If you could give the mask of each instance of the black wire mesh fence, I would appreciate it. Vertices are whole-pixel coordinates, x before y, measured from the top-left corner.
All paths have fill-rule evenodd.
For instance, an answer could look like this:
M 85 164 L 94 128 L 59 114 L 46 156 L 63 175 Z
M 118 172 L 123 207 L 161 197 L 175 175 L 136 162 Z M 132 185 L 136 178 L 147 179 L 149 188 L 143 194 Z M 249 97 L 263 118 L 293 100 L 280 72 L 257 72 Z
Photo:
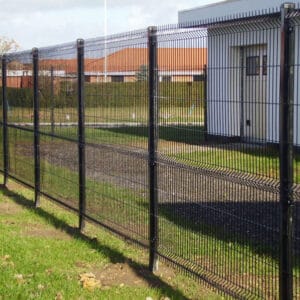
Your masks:
M 3 141 L 3 111 L 4 113 L 3 106 L 3 90 L 2 83 L 3 85 L 2 72 L 2 59 L 0 62 L 0 140 Z M 0 163 L 0 171 L 3 172 L 4 172 L 4 154 L 3 149 L 4 151 L 3 142 L 0 148 L 0 158 L 1 156 Z
M 281 15 L 276 13 L 236 20 L 165 26 L 45 48 L 3 56 L 2 62 L 1 107 L 3 113 L 0 118 L 2 144 L 0 169 L 6 179 L 11 177 L 35 189 L 35 202 L 39 206 L 39 196 L 43 195 L 79 213 L 79 227 L 83 230 L 85 220 L 90 220 L 149 249 L 149 267 L 153 272 L 157 267 L 157 259 L 163 259 L 191 273 L 216 288 L 235 298 L 274 299 L 300 298 L 299 241 L 300 237 L 299 146 L 299 31 L 299 12 L 282 9 Z
M 78 111 L 77 107 L 78 99 L 77 49 L 77 43 L 71 43 L 60 46 L 39 49 L 38 81 L 39 113 L 39 129 L 40 143 L 39 147 L 40 163 L 40 193 L 57 199 L 71 208 L 75 210 L 78 208 L 79 196 L 78 182 L 79 178 L 78 141 Z
M 293 244 L 293 260 L 293 276 L 294 280 L 293 284 L 294 288 L 294 298 L 300 298 L 300 274 L 299 270 L 300 266 L 300 194 L 299 185 L 300 173 L 299 164 L 300 160 L 299 153 L 299 148 L 294 149 L 293 165 L 294 169 L 293 175 L 293 194 L 294 208 L 293 215 L 294 219 L 293 236 L 292 240 Z M 300 140 L 299 134 L 300 120 L 300 101 L 299 103 L 300 92 L 298 88 L 298 84 L 300 79 L 300 66 L 299 62 L 300 48 L 300 40 L 298 35 L 300 31 L 300 23 L 294 19 L 290 21 L 292 21 L 292 25 L 294 29 L 295 35 L 295 39 L 293 43 L 296 50 L 293 56 L 295 61 L 291 65 L 291 73 L 294 74 L 294 82 L 291 88 L 293 91 L 293 95 L 294 101 L 293 100 L 294 121 L 293 119 L 294 127 L 294 139 L 298 145 Z
M 5 61 L 6 69 L 6 83 L 7 87 L 2 86 L 2 91 L 5 91 L 6 104 L 3 100 L 2 94 L 2 105 L 4 107 L 2 119 L 3 123 L 2 131 L 3 141 L 3 167 L 5 172 L 16 179 L 21 179 L 27 185 L 34 187 L 34 154 L 32 141 L 34 136 L 33 123 L 33 95 L 32 88 L 33 84 L 32 79 L 32 58 L 31 51 L 26 51 L 18 53 L 10 54 Z M 23 126 L 25 122 L 30 126 Z
M 245 22 L 240 26 L 212 24 L 202 28 L 175 30 L 171 27 L 162 27 L 158 33 L 158 47 L 197 49 L 195 57 L 191 54 L 182 57 L 185 66 L 198 67 L 198 73 L 208 81 L 196 81 L 185 83 L 188 90 L 165 97 L 160 90 L 159 103 L 166 101 L 168 113 L 163 114 L 160 108 L 160 121 L 164 126 L 161 131 L 158 150 L 160 157 L 158 162 L 159 178 L 159 244 L 158 253 L 167 259 L 199 274 L 205 279 L 225 288 L 229 283 L 242 291 L 243 297 L 276 298 L 279 254 L 279 196 L 278 192 L 279 162 L 279 151 L 271 144 L 276 142 L 262 124 L 267 118 L 271 132 L 279 112 L 278 91 L 271 91 L 276 95 L 267 95 L 267 69 L 275 73 L 279 72 L 279 56 L 269 56 L 267 64 L 263 65 L 264 56 L 268 54 L 263 44 L 268 38 L 278 35 L 280 24 L 276 18 L 263 20 L 263 28 L 256 20 Z M 177 122 L 166 120 L 166 116 L 172 118 L 176 106 L 181 109 Z M 255 56 L 255 75 L 250 75 L 250 63 L 246 61 Z M 163 130 L 172 132 L 172 138 L 164 139 Z M 277 115 L 267 115 L 266 110 L 277 111 Z M 168 83 L 169 90 L 174 90 L 172 81 Z M 248 47 L 249 39 L 253 41 Z M 184 69 L 191 72 L 196 70 Z
M 148 245 L 148 158 L 147 154 L 148 104 L 147 72 L 146 68 L 147 64 L 147 30 L 112 36 L 104 39 L 93 39 L 85 42 L 85 86 L 86 162 L 86 176 L 87 180 L 86 195 L 86 215 L 112 229 L 144 245 Z

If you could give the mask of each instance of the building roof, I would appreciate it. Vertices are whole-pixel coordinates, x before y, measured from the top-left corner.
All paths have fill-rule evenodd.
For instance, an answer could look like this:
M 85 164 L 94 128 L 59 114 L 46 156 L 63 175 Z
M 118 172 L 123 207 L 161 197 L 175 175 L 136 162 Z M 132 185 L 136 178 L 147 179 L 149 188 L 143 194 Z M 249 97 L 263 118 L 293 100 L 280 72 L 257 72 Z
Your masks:
M 190 9 L 179 11 L 178 16 L 178 20 L 179 24 L 193 23 L 194 22 L 199 23 L 212 22 L 233 20 L 247 17 L 251 17 L 270 14 L 279 12 L 282 4 L 288 2 L 292 3 L 296 3 L 296 7 L 300 9 L 300 5 L 299 1 L 275 0 L 227 0 L 208 5 L 203 6 Z
M 207 61 L 207 48 L 158 48 L 158 66 L 160 71 L 191 71 L 202 70 Z M 123 72 L 138 71 L 144 65 L 148 65 L 148 48 L 125 48 L 107 56 L 107 72 Z M 76 73 L 77 67 L 77 59 L 53 59 L 51 60 L 40 60 L 40 69 L 49 69 L 52 65 L 55 70 L 64 70 L 68 73 Z M 103 57 L 101 58 L 85 58 L 85 72 L 104 72 L 105 61 Z

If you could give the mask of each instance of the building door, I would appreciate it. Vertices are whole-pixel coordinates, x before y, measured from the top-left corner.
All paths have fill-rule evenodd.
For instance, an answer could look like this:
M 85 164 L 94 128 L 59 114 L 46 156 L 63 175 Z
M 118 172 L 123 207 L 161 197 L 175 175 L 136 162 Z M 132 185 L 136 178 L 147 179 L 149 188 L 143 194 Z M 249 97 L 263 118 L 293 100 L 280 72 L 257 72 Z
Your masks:
M 242 102 L 241 131 L 242 138 L 246 141 L 264 142 L 266 135 L 266 95 L 267 73 L 267 45 L 256 45 L 254 46 L 244 47 L 241 49 L 242 53 L 242 63 L 243 67 L 242 78 L 242 88 L 241 97 Z

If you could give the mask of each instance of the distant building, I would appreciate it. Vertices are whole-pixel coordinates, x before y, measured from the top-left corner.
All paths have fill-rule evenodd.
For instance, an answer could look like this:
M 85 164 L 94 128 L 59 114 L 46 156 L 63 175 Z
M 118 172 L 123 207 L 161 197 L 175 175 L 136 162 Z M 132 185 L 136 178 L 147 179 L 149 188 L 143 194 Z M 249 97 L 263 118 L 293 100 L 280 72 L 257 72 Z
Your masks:
M 207 127 L 208 135 L 250 141 L 278 143 L 279 139 L 279 116 L 280 56 L 280 7 L 284 0 L 231 0 L 179 12 L 179 24 L 184 27 L 189 27 L 189 24 L 201 24 L 207 28 L 207 49 L 208 53 L 207 72 Z M 300 33 L 299 24 L 300 18 L 296 17 L 293 21 L 294 25 L 295 45 L 294 54 L 295 60 L 293 64 L 294 88 L 294 143 L 300 146 L 300 92 L 299 88 L 300 68 L 300 58 L 299 49 Z
M 32 71 L 14 70 L 8 70 L 7 75 L 7 87 L 12 88 L 31 88 L 33 85 L 32 75 Z M 2 79 L 0 82 L 0 86 L 2 86 Z
M 147 72 L 148 52 L 148 48 L 125 48 L 108 55 L 106 59 L 107 66 L 105 74 L 104 65 L 104 57 L 100 58 L 85 58 L 85 81 L 91 83 L 104 82 L 106 76 L 106 82 L 133 82 L 139 80 L 139 76 L 141 72 Z M 173 82 L 190 82 L 202 80 L 204 66 L 207 64 L 207 53 L 206 48 L 158 48 L 158 54 L 159 80 Z M 52 67 L 56 70 L 64 71 L 66 76 L 76 75 L 77 69 L 77 63 L 76 59 L 58 59 L 56 60 L 40 60 L 40 68 L 43 70 L 48 70 Z

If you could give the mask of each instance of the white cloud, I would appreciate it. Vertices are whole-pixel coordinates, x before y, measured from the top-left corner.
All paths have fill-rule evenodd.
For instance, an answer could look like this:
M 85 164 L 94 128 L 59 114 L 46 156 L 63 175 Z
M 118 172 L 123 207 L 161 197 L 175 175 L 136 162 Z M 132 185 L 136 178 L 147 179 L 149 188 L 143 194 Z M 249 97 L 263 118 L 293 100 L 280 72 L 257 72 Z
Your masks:
M 22 47 L 27 49 L 35 46 L 39 47 L 66 42 L 74 40 L 78 37 L 87 38 L 101 36 L 104 34 L 103 27 L 104 14 L 103 9 L 104 0 L 9 0 L 0 0 L 0 34 L 15 39 Z M 108 6 L 108 33 L 110 34 L 144 28 L 149 26 L 173 23 L 177 23 L 177 18 L 178 10 L 212 2 L 216 0 L 187 0 L 183 1 L 175 0 L 153 0 L 149 1 L 135 0 L 107 0 Z
M 86 8 L 97 7 L 101 6 L 102 0 L 43 0 L 13 0 L 9 1 L 5 0 L 0 0 L 1 12 L 5 12 L 9 14 L 35 12 L 55 11 L 68 10 L 75 8 Z

